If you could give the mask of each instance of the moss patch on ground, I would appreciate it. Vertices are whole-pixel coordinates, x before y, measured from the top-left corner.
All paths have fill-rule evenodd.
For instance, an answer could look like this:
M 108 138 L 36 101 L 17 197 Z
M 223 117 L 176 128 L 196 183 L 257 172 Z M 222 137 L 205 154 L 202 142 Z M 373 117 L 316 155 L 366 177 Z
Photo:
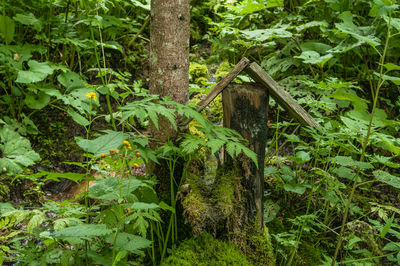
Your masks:
M 237 249 L 233 243 L 223 241 L 215 239 L 209 234 L 202 234 L 195 239 L 189 239 L 183 242 L 177 249 L 173 250 L 172 255 L 165 260 L 161 265 L 167 266 L 168 265 L 184 265 L 190 266 L 194 265 L 203 266 L 211 266 L 216 265 L 220 266 L 227 265 L 254 265 L 247 260 L 246 256 Z

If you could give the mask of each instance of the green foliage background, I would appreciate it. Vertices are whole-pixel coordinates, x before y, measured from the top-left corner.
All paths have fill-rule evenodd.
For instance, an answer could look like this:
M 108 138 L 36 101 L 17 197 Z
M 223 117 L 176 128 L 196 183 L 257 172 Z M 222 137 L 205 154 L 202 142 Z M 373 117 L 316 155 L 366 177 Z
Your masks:
M 189 162 L 195 159 L 199 149 L 213 155 L 223 145 L 232 156 L 244 152 L 254 160 L 255 155 L 243 145 L 243 141 L 236 133 L 214 125 L 220 123 L 221 105 L 217 102 L 202 114 L 197 114 L 192 108 L 147 94 L 148 26 L 150 3 L 144 0 L 81 0 L 38 1 L 2 0 L 0 4 L 0 140 L 1 198 L 8 202 L 10 185 L 31 182 L 32 195 L 37 197 L 35 206 L 2 204 L 0 210 L 0 248 L 3 260 L 25 262 L 38 261 L 38 265 L 48 264 L 99 263 L 103 260 L 110 264 L 160 263 L 173 243 L 178 244 L 177 228 L 164 230 L 162 224 L 169 221 L 159 213 L 174 217 L 174 199 L 168 205 L 158 200 L 154 190 L 157 182 L 148 176 L 137 178 L 126 172 L 135 164 L 145 164 L 168 158 L 172 166 L 178 156 L 183 156 Z M 258 63 L 292 95 L 322 125 L 317 128 L 302 128 L 280 107 L 272 99 L 269 111 L 270 132 L 265 165 L 266 194 L 265 206 L 265 222 L 271 233 L 278 264 L 312 265 L 331 264 L 338 260 L 343 264 L 400 264 L 399 190 L 400 186 L 399 86 L 400 20 L 398 2 L 393 0 L 219 0 L 195 1 L 191 3 L 191 102 L 195 102 L 214 87 L 222 74 L 221 69 L 227 70 L 244 56 Z M 47 117 L 56 110 L 81 129 L 73 133 L 77 144 L 85 154 L 85 158 L 72 164 L 83 169 L 81 173 L 59 173 L 36 168 L 47 156 L 35 139 L 51 144 L 53 140 L 48 140 L 38 117 Z M 163 115 L 176 128 L 175 117 L 185 115 L 198 121 L 190 130 L 196 133 L 183 135 L 178 145 L 166 144 L 156 151 L 149 148 L 147 136 L 142 133 L 151 121 L 157 125 L 159 115 Z M 85 183 L 85 191 L 78 202 L 47 202 L 41 188 L 47 181 L 62 178 Z M 89 190 L 88 185 L 93 179 L 89 173 L 94 169 L 106 176 L 111 170 L 120 174 L 120 178 L 102 179 Z M 241 75 L 234 82 L 250 81 L 249 77 Z M 52 127 L 62 126 L 63 122 L 49 121 Z M 132 150 L 122 144 L 122 140 L 129 140 Z M 96 99 L 85 97 L 90 91 L 96 95 Z

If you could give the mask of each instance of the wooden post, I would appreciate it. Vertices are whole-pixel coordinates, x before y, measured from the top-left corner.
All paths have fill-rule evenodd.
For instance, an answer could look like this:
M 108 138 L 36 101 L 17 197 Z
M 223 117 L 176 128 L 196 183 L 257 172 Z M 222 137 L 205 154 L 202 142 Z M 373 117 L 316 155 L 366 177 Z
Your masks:
M 223 100 L 224 126 L 238 131 L 243 137 L 249 141 L 249 148 L 257 154 L 258 164 L 259 168 L 248 158 L 244 154 L 234 159 L 230 158 L 226 155 L 226 160 L 232 160 L 233 165 L 239 174 L 241 190 L 236 192 L 236 204 L 241 205 L 239 208 L 240 214 L 234 215 L 240 219 L 237 223 L 246 226 L 256 223 L 260 233 L 263 229 L 263 205 L 264 183 L 264 168 L 267 128 L 267 118 L 268 92 L 264 87 L 254 83 L 248 83 L 244 84 L 239 84 L 229 85 L 223 92 Z

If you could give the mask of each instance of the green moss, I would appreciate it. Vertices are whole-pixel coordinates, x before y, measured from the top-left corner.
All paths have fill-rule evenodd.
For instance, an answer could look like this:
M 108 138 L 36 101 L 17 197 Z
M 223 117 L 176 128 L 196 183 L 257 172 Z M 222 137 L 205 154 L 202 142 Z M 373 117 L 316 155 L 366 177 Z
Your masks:
M 252 265 L 242 253 L 236 248 L 234 244 L 215 239 L 210 234 L 202 234 L 195 239 L 190 239 L 183 242 L 177 249 L 173 250 L 172 255 L 165 260 L 166 261 L 160 265 L 168 266 L 166 265 L 185 265 L 190 266 L 194 265 L 203 266 L 208 266 L 239 265 Z
M 197 235 L 204 231 L 205 224 L 204 221 L 209 215 L 209 209 L 207 199 L 203 196 L 208 194 L 203 192 L 206 188 L 202 180 L 193 174 L 189 174 L 185 179 L 185 183 L 188 184 L 190 191 L 188 194 L 183 197 L 182 202 L 185 212 L 184 210 L 185 219 L 192 225 L 192 230 L 195 235 Z
M 275 259 L 271 239 L 268 228 L 264 224 L 263 234 L 261 235 L 257 234 L 258 230 L 253 230 L 257 227 L 256 223 L 252 229 L 248 231 L 246 236 L 247 240 L 247 245 L 250 249 L 248 253 L 246 254 L 248 259 L 256 265 L 275 265 Z M 252 232 L 252 231 L 256 231 L 257 232 Z
M 220 176 L 216 179 L 212 193 L 213 198 L 212 199 L 212 203 L 217 206 L 218 206 L 224 216 L 227 216 L 231 214 L 234 206 L 235 198 L 235 187 L 238 183 L 236 179 L 233 177 L 232 173 L 227 173 Z
M 222 62 L 218 68 L 215 75 L 216 75 L 216 80 L 219 81 L 224 77 L 230 72 L 232 68 L 230 64 L 227 60 L 226 60 Z
M 323 251 L 310 243 L 309 241 L 302 241 L 298 248 L 296 255 L 295 254 L 294 264 L 301 265 L 321 265 L 322 262 L 321 262 Z
M 223 109 L 222 100 L 222 96 L 220 93 L 209 105 L 209 111 L 208 109 L 209 114 L 208 116 L 210 121 L 214 123 L 219 122 L 223 120 Z
M 197 85 L 201 85 L 205 82 L 208 82 L 209 80 L 209 72 L 206 65 L 204 65 L 196 63 L 190 63 L 189 69 L 190 79 L 191 82 L 197 84 Z

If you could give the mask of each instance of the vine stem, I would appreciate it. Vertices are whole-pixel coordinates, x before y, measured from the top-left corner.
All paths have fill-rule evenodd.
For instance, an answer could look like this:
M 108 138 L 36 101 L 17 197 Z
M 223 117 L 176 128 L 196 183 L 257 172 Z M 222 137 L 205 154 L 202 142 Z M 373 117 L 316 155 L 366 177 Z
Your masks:
M 362 152 L 360 158 L 360 162 L 364 162 L 366 149 L 368 145 L 371 134 L 372 124 L 375 111 L 378 100 L 379 92 L 381 87 L 383 83 L 383 69 L 388 46 L 389 44 L 389 39 L 391 38 L 390 29 L 390 25 L 391 17 L 389 13 L 389 19 L 387 31 L 386 40 L 383 53 L 380 59 L 380 74 L 375 93 L 373 100 L 373 104 L 371 112 L 367 131 L 367 135 L 362 143 Z M 338 254 L 342 244 L 345 225 L 346 225 L 350 206 L 356 190 L 361 169 L 358 166 L 357 173 L 354 178 L 352 187 L 351 192 L 349 198 L 346 203 L 339 236 L 331 266 L 334 266 L 336 262 Z

